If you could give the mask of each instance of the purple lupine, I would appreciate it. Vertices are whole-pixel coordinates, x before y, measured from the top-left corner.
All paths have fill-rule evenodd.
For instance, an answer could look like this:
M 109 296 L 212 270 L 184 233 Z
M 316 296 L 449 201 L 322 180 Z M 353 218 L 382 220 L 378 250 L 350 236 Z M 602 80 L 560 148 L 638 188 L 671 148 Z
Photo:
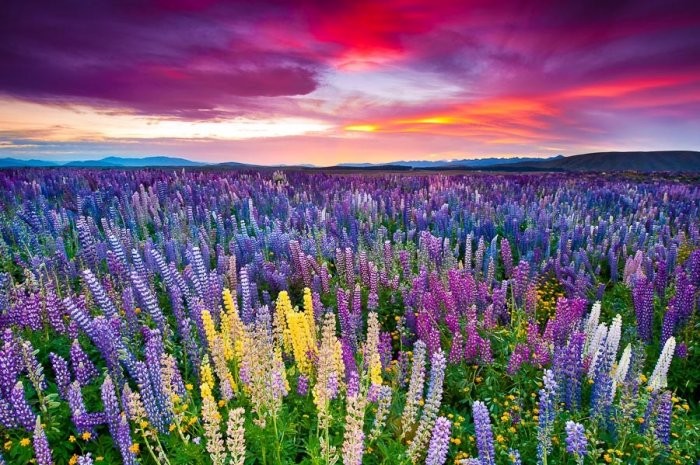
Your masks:
M 426 465 L 443 465 L 446 461 L 449 444 L 451 428 L 451 422 L 446 418 L 441 416 L 436 420 L 430 441 L 426 459 Z
M 146 280 L 138 273 L 134 270 L 131 271 L 130 278 L 135 292 L 140 301 L 143 308 L 155 323 L 160 331 L 164 334 L 166 331 L 166 321 L 162 311 L 158 303 L 156 296 L 149 286 Z
M 37 465 L 53 465 L 53 461 L 50 447 L 45 433 L 41 423 L 40 417 L 37 417 L 33 437 L 33 443 Z
M 63 319 L 64 314 L 61 302 L 56 292 L 56 287 L 53 281 L 49 281 L 46 287 L 45 298 L 45 306 L 47 317 L 49 324 L 53 330 L 60 334 L 64 334 L 67 328 Z
M 575 332 L 571 337 L 568 344 L 560 350 L 554 361 L 554 371 L 560 394 L 568 410 L 572 410 L 578 408 L 581 402 L 581 383 L 584 372 L 583 359 L 583 352 L 586 334 L 582 332 Z
M 36 416 L 33 412 L 26 398 L 23 386 L 21 381 L 17 381 L 8 399 L 9 402 L 14 411 L 16 421 L 18 425 L 23 427 L 30 432 L 35 423 Z
M 566 438 L 566 450 L 575 456 L 577 463 L 582 464 L 587 451 L 587 440 L 584 428 L 582 424 L 570 420 L 566 422 L 565 430 L 567 435 Z
M 126 419 L 126 415 L 122 414 L 120 410 L 120 406 L 117 398 L 115 388 L 110 377 L 106 376 L 101 388 L 101 396 L 104 407 L 104 414 L 110 433 L 114 442 L 119 450 L 125 465 L 132 465 L 136 463 L 135 455 L 130 449 L 132 442 L 128 423 L 122 424 Z
M 156 330 L 150 330 L 146 338 L 144 353 L 153 392 L 163 424 L 169 424 L 172 418 L 172 405 L 162 381 L 162 360 L 164 353 L 163 343 L 160 333 Z
M 71 382 L 71 378 L 68 363 L 64 358 L 52 352 L 50 352 L 49 357 L 55 376 L 56 383 L 58 390 L 60 396 L 65 399 L 67 398 L 68 389 Z
M 119 316 L 118 312 L 102 285 L 94 275 L 90 269 L 85 269 L 82 273 L 86 286 L 90 291 L 96 303 L 108 318 L 118 318 Z
M 656 424 L 654 431 L 657 439 L 663 444 L 667 446 L 670 444 L 672 413 L 673 404 L 672 403 L 671 392 L 665 391 L 660 395 L 658 400 Z
M 92 362 L 81 347 L 77 339 L 75 339 L 71 345 L 70 354 L 71 365 L 76 379 L 82 387 L 89 384 L 98 374 L 97 370 Z
M 480 401 L 475 401 L 473 405 L 473 414 L 477 448 L 479 455 L 479 460 L 482 465 L 495 465 L 495 451 L 489 411 L 484 403 Z
M 652 330 L 654 307 L 654 290 L 652 282 L 642 276 L 637 278 L 634 283 L 634 287 L 632 292 L 633 300 L 637 322 L 637 329 L 640 339 L 649 344 L 652 340 Z

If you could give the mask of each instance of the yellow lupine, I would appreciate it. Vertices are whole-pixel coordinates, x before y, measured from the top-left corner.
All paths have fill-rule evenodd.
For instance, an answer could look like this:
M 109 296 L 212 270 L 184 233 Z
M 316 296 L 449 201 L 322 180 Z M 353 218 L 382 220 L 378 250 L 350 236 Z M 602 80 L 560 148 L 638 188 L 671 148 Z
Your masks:
M 365 349 L 365 353 L 368 358 L 369 372 L 371 383 L 375 385 L 382 385 L 382 371 L 380 355 L 378 351 L 379 337 L 379 324 L 376 312 L 373 311 L 368 313 L 368 324 L 366 345 Z
M 218 334 L 211 314 L 208 310 L 202 310 L 201 314 L 205 335 L 207 339 L 208 344 L 211 349 L 215 344 L 215 340 Z
M 315 351 L 315 344 L 314 344 L 307 318 L 303 313 L 294 311 L 289 311 L 286 316 L 294 356 L 300 371 L 306 374 L 311 374 L 312 365 L 309 359 L 309 353 Z
M 317 342 L 317 330 L 315 322 L 315 318 L 313 305 L 313 301 L 311 291 L 309 288 L 304 288 L 304 294 L 303 298 L 304 310 L 308 325 L 311 331 L 311 342 L 315 348 Z
M 291 352 L 292 348 L 291 335 L 288 329 L 287 318 L 287 314 L 292 311 L 291 302 L 287 291 L 282 290 L 278 295 L 275 312 L 275 330 L 277 339 L 281 341 L 284 352 Z
M 207 384 L 210 386 L 214 386 L 214 377 L 212 369 L 209 360 L 208 355 L 205 354 L 202 361 L 201 370 L 201 378 L 202 384 Z
M 227 317 L 227 328 L 229 332 L 227 339 L 233 340 L 234 352 L 235 356 L 238 361 L 242 359 L 244 347 L 243 340 L 244 330 L 244 326 L 237 309 L 235 301 L 231 292 L 227 287 L 223 291 L 223 298 L 225 313 Z

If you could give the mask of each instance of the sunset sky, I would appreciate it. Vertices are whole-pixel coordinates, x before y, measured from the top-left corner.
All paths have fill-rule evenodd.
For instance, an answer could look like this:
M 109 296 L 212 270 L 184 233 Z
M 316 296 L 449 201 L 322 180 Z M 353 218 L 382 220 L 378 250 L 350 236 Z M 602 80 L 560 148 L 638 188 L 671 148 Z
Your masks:
M 205 161 L 234 161 L 267 164 L 309 163 L 325 165 L 343 162 L 470 158 L 490 156 L 546 156 L 612 150 L 700 149 L 700 1 L 527 2 L 506 1 L 380 1 L 236 2 L 209 0 L 134 0 L 56 1 L 8 0 L 0 7 L 0 157 L 70 160 L 120 156 L 170 155 Z

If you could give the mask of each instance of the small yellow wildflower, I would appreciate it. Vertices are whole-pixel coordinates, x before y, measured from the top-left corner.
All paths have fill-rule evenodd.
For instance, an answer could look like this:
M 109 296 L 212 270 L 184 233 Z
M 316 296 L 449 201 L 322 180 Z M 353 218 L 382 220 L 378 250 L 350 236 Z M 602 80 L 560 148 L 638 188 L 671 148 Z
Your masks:
M 12 446 L 12 441 L 6 441 L 4 444 L 4 449 L 9 451 Z
M 186 390 L 191 391 L 193 390 L 193 384 L 191 383 L 189 383 L 185 385 Z
M 77 439 L 76 438 L 74 435 L 70 435 L 68 439 L 70 443 L 75 443 Z
M 84 441 L 86 441 L 90 440 L 92 436 L 90 432 L 86 431 L 84 432 L 83 432 L 81 436 Z
M 31 444 L 31 440 L 28 438 L 24 438 L 20 440 L 20 445 L 24 447 L 26 447 L 30 445 Z
M 140 450 L 140 447 L 138 443 L 134 443 L 129 447 L 129 451 L 135 454 L 138 454 Z
M 70 465 L 76 465 L 78 461 L 78 457 L 77 454 L 73 454 L 69 460 L 68 463 Z

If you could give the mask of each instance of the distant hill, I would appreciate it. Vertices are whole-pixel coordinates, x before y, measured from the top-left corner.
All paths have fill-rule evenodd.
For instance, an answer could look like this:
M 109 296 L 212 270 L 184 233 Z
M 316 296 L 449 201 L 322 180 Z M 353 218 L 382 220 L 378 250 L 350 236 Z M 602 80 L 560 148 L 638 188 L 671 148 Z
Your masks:
M 97 160 L 74 161 L 63 164 L 40 160 L 21 160 L 13 158 L 0 158 L 0 168 L 45 167 L 124 168 L 159 167 L 197 167 L 210 169 L 261 170 L 287 169 L 294 170 L 329 170 L 341 172 L 370 170 L 375 171 L 422 171 L 443 170 L 447 171 L 474 170 L 509 172 L 528 171 L 588 171 L 592 172 L 615 171 L 660 172 L 700 172 L 700 151 L 639 151 L 637 152 L 603 152 L 566 156 L 559 155 L 549 158 L 495 158 L 429 161 L 400 161 L 380 164 L 366 163 L 349 163 L 332 166 L 319 167 L 308 165 L 286 165 L 268 166 L 242 163 L 233 161 L 214 164 L 203 163 L 175 157 L 159 156 L 141 158 L 109 157 Z
M 662 172 L 700 172 L 700 152 L 694 151 L 631 151 L 629 152 L 604 152 L 590 153 L 533 162 L 516 163 L 508 166 L 509 170 L 566 171 L 590 171 L 594 172 L 615 171 Z
M 206 163 L 198 162 L 176 157 L 158 156 L 139 158 L 133 158 L 112 156 L 101 159 L 73 161 L 62 163 L 40 160 L 23 160 L 12 158 L 0 158 L 0 168 L 41 167 L 55 167 L 60 166 L 90 168 L 127 168 L 150 167 L 198 167 L 207 165 Z
M 538 162 L 544 160 L 541 158 L 527 157 L 493 158 L 464 159 L 456 160 L 429 160 L 399 161 L 386 163 L 379 165 L 368 163 L 346 163 L 337 165 L 337 168 L 374 168 L 378 166 L 387 167 L 398 167 L 420 169 L 443 169 L 466 168 L 473 168 L 486 167 L 527 162 Z M 548 160 L 563 156 L 559 156 L 546 159 Z
M 12 158 L 0 158 L 0 168 L 30 167 L 44 167 L 59 166 L 56 163 L 48 161 L 31 159 L 32 160 L 23 160 Z
M 124 167 L 172 166 L 184 167 L 203 166 L 207 164 L 182 158 L 162 156 L 152 156 L 154 157 L 137 158 L 115 157 L 108 157 L 99 161 Z

